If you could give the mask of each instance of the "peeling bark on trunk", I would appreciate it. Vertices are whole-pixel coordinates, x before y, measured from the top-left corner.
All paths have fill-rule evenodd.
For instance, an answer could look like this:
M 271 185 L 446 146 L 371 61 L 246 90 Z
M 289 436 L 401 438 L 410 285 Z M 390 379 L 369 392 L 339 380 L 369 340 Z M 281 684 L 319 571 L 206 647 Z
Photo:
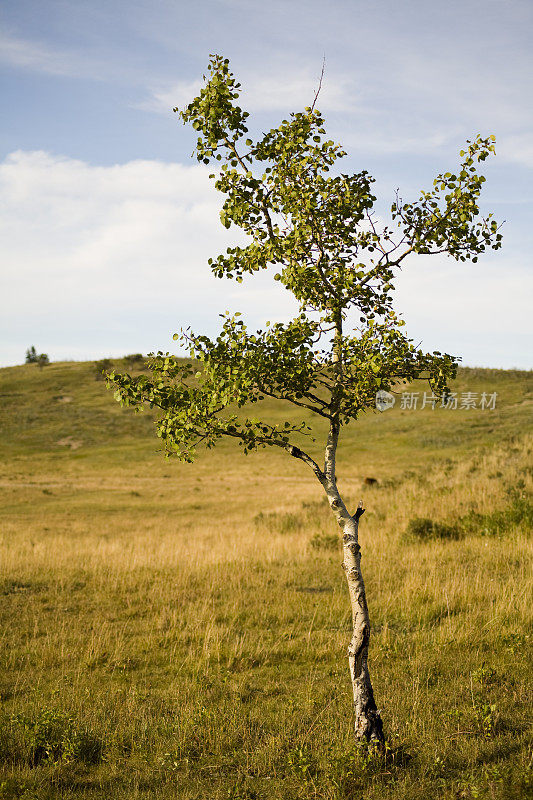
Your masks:
M 358 527 L 359 519 L 364 512 L 361 502 L 353 517 L 348 511 L 341 497 L 336 484 L 335 465 L 339 428 L 334 422 L 330 427 L 325 456 L 325 470 L 321 481 L 326 492 L 330 506 L 343 532 L 343 549 L 344 557 L 342 565 L 346 575 L 352 610 L 353 633 L 348 649 L 348 658 L 353 690 L 355 717 L 355 735 L 357 740 L 371 742 L 380 746 L 384 744 L 383 724 L 375 702 L 368 666 L 368 649 L 370 637 L 370 622 L 364 583 L 361 570 L 361 554 L 358 538 Z
M 380 714 L 375 702 L 368 666 L 368 649 L 370 637 L 370 622 L 364 583 L 361 570 L 361 553 L 358 541 L 358 521 L 363 512 L 361 505 L 353 517 L 349 513 L 337 490 L 336 485 L 330 483 L 326 489 L 331 508 L 343 532 L 343 545 L 344 559 L 342 565 L 346 575 L 352 611 L 353 632 L 348 649 L 348 659 L 353 691 L 355 718 L 355 735 L 357 740 L 371 742 L 381 746 L 384 742 L 383 726 Z
M 360 567 L 361 553 L 358 541 L 358 516 L 357 511 L 355 516 L 345 523 L 343 530 L 343 543 L 344 555 L 343 568 L 346 574 L 352 609 L 353 634 L 348 649 L 349 666 L 353 689 L 355 716 L 355 734 L 357 739 L 383 744 L 384 740 L 382 721 L 375 702 L 368 666 L 368 648 L 370 637 L 370 623 L 364 583 Z

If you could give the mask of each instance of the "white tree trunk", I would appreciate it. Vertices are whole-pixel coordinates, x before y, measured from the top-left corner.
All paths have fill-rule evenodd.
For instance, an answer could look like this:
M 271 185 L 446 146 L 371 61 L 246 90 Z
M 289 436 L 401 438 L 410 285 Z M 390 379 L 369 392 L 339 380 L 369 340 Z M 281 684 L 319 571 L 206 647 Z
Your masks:
M 348 649 L 349 667 L 353 690 L 355 717 L 355 735 L 357 740 L 364 740 L 382 745 L 384 741 L 382 720 L 375 702 L 368 666 L 368 649 L 370 637 L 370 623 L 364 583 L 361 570 L 361 554 L 358 538 L 358 525 L 360 516 L 364 513 L 361 502 L 354 516 L 350 515 L 337 489 L 335 470 L 335 459 L 339 428 L 337 424 L 332 424 L 328 438 L 325 456 L 325 469 L 321 481 L 326 492 L 330 506 L 343 532 L 343 547 L 344 557 L 342 565 L 346 575 L 352 610 L 353 633 Z
M 382 721 L 375 702 L 368 666 L 368 648 L 370 637 L 370 623 L 364 583 L 360 567 L 361 553 L 358 541 L 358 519 L 357 513 L 343 526 L 343 541 L 344 559 L 342 565 L 346 575 L 352 610 L 353 633 L 348 649 L 349 666 L 353 689 L 355 716 L 355 738 L 383 743 L 383 730 Z
M 343 547 L 344 557 L 342 565 L 346 575 L 351 604 L 353 633 L 348 648 L 348 659 L 353 691 L 355 718 L 355 735 L 357 740 L 364 740 L 382 745 L 384 741 L 383 726 L 380 714 L 375 702 L 368 666 L 368 649 L 370 637 L 370 622 L 364 583 L 361 568 L 361 554 L 358 538 L 358 521 L 363 512 L 361 505 L 353 517 L 349 513 L 335 486 L 329 485 L 327 489 L 329 503 L 343 532 Z

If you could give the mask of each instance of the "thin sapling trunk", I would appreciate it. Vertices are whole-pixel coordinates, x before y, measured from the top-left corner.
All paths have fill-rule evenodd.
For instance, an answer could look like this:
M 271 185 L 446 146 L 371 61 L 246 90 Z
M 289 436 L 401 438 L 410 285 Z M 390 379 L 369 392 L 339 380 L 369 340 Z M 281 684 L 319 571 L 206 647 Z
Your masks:
M 332 423 L 326 448 L 324 476 L 322 482 L 327 495 L 329 504 L 343 534 L 343 558 L 342 567 L 345 572 L 352 610 L 352 635 L 348 649 L 348 660 L 353 692 L 355 719 L 355 732 L 356 740 L 374 743 L 380 746 L 384 744 L 383 725 L 379 711 L 376 706 L 368 665 L 368 653 L 370 637 L 370 622 L 364 582 L 361 569 L 361 553 L 358 537 L 358 522 L 364 511 L 361 501 L 354 515 L 350 515 L 337 488 L 335 470 L 335 460 L 339 431 L 338 426 Z

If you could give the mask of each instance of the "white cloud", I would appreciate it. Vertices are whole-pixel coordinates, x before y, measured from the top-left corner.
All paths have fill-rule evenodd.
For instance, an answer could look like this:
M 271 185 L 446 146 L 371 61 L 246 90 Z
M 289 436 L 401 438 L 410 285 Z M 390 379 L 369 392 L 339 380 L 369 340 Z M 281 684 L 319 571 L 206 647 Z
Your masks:
M 531 349 L 531 307 L 530 299 L 533 295 L 533 273 L 522 262 L 513 260 L 504 255 L 480 257 L 478 264 L 458 262 L 447 256 L 417 256 L 407 264 L 395 281 L 397 305 L 407 323 L 407 333 L 427 350 L 438 350 L 462 357 L 466 365 L 475 366 L 532 368 Z
M 1 314 L 4 329 L 3 344 L 14 341 L 16 350 L 5 350 L 0 361 L 21 361 L 23 341 L 34 340 L 55 358 L 86 353 L 86 357 L 129 349 L 145 350 L 171 347 L 171 333 L 187 323 L 214 332 L 218 313 L 226 308 L 244 310 L 235 284 L 213 278 L 206 262 L 236 240 L 236 234 L 221 227 L 218 217 L 221 200 L 208 177 L 208 168 L 150 161 L 136 161 L 109 167 L 93 167 L 81 161 L 53 156 L 47 153 L 18 151 L 0 164 L 0 260 L 2 264 Z M 262 275 L 247 287 L 246 305 L 252 322 L 259 325 L 267 310 L 272 318 L 287 316 L 290 304 L 278 284 L 266 283 Z
M 213 334 L 218 328 L 218 314 L 226 309 L 245 311 L 250 326 L 259 326 L 267 319 L 286 319 L 295 309 L 288 295 L 263 272 L 241 285 L 213 278 L 206 262 L 239 239 L 235 230 L 226 231 L 217 219 L 221 200 L 208 178 L 209 167 L 152 161 L 136 161 L 108 167 L 95 167 L 80 161 L 39 152 L 17 151 L 0 163 L 0 261 L 3 265 L 0 292 L 1 343 L 0 363 L 19 363 L 31 343 L 54 358 L 82 358 L 172 348 L 171 333 L 190 323 L 197 330 Z M 532 275 L 516 260 L 497 254 L 474 265 L 460 265 L 447 258 L 413 258 L 398 279 L 398 308 L 404 313 L 411 336 L 425 340 L 423 346 L 463 355 L 467 364 L 531 367 L 528 340 Z

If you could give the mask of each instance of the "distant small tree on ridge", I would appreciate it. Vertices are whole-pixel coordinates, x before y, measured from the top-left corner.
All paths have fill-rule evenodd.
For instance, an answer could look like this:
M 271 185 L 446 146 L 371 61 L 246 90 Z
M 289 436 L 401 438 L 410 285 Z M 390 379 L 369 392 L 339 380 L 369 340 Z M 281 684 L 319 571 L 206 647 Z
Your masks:
M 37 353 L 35 346 L 32 346 L 26 350 L 25 363 L 37 363 L 40 369 L 41 369 L 50 364 L 50 360 L 48 355 L 44 353 L 38 354 Z
M 38 354 L 37 354 L 35 346 L 32 345 L 31 347 L 27 349 L 25 358 L 25 362 L 28 363 L 37 363 L 38 361 Z

